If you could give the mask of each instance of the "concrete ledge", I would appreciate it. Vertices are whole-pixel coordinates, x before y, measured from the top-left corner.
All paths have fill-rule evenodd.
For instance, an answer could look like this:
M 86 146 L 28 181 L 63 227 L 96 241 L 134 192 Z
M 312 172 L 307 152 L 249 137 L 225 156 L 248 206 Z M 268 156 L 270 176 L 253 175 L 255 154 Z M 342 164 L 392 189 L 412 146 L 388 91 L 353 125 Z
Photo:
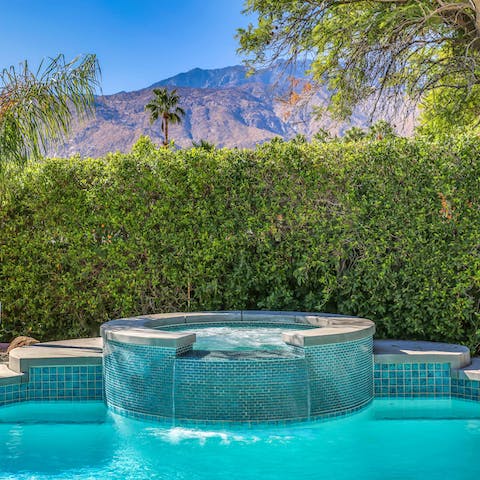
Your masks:
M 185 313 L 185 320 L 187 324 L 194 323 L 227 322 L 239 322 L 243 321 L 242 311 L 229 311 L 225 312 L 213 312 Z
M 162 330 L 158 327 L 186 324 L 240 322 L 277 323 L 301 324 L 319 327 L 315 329 L 290 331 L 283 334 L 283 340 L 288 344 L 300 347 L 346 342 L 360 339 L 373 335 L 375 331 L 375 324 L 369 320 L 355 317 L 330 314 L 303 312 L 262 311 L 218 311 L 216 312 L 202 312 L 159 314 L 149 315 L 113 320 L 101 325 L 101 334 L 104 339 L 139 345 L 152 345 L 169 348 L 178 348 L 193 344 L 196 340 L 196 335 Z
M 252 310 L 248 311 L 241 311 L 242 321 L 246 322 L 257 323 L 255 322 L 264 323 L 275 322 L 284 323 L 304 323 L 298 321 L 298 317 L 303 314 L 300 312 L 294 312 L 272 311 L 265 311 L 259 310 L 257 311 Z M 305 312 L 303 315 L 306 316 Z
M 374 351 L 375 363 L 450 363 L 452 369 L 460 369 L 470 364 L 470 352 L 467 347 L 459 345 L 433 342 L 419 341 L 389 340 L 374 340 Z
M 347 324 L 346 326 L 336 325 L 317 329 L 296 331 L 283 333 L 283 340 L 288 344 L 303 347 L 310 347 L 318 345 L 323 345 L 337 343 L 341 343 L 358 340 L 366 337 L 373 336 L 375 329 L 374 325 L 359 325 Z
M 41 343 L 30 346 L 16 348 L 10 352 L 9 361 L 9 369 L 14 372 L 21 373 L 28 372 L 28 368 L 42 366 L 73 365 L 77 366 L 88 365 L 98 365 L 102 364 L 103 350 L 103 343 L 101 337 L 93 338 L 69 340 Z
M 453 369 L 451 373 L 452 378 L 460 379 L 465 380 L 471 380 L 480 381 L 480 357 L 476 357 L 472 359 L 471 364 L 463 368 L 457 369 Z
M 2 364 L 0 367 L 0 386 L 7 385 L 19 384 L 25 382 L 28 376 L 23 373 L 18 373 L 10 370 L 6 364 Z
M 182 347 L 193 344 L 196 340 L 196 334 L 186 334 L 143 328 L 121 328 L 115 327 L 112 329 L 104 331 L 104 339 L 126 344 L 145 345 L 176 349 Z

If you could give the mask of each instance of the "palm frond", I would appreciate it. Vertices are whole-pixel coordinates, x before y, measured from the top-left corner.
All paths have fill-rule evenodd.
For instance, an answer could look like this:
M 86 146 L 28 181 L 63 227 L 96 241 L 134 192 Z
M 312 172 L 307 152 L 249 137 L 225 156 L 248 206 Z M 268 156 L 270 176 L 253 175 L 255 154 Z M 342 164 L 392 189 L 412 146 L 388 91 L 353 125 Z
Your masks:
M 26 60 L 17 69 L 13 66 L 3 69 L 0 73 L 0 162 L 12 160 L 23 163 L 30 158 L 39 158 L 50 144 L 64 139 L 70 129 L 75 113 L 80 120 L 93 115 L 95 107 L 94 96 L 95 92 L 100 85 L 100 69 L 95 55 L 80 56 L 68 62 L 62 54 L 42 61 L 36 71 L 32 71 Z

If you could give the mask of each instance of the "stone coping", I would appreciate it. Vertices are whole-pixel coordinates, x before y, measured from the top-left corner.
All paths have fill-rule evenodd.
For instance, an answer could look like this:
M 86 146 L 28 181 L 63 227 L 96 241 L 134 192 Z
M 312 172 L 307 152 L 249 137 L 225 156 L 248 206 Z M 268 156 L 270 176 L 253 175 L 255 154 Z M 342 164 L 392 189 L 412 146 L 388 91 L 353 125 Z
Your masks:
M 218 312 L 169 313 L 149 315 L 113 320 L 102 325 L 101 330 L 102 337 L 107 340 L 140 345 L 152 345 L 167 348 L 180 348 L 193 344 L 196 340 L 196 335 L 179 332 L 163 331 L 157 327 L 197 323 L 231 323 L 235 322 L 282 323 L 295 323 L 319 327 L 307 330 L 290 331 L 283 334 L 283 340 L 288 344 L 300 347 L 304 347 L 352 341 L 371 336 L 375 333 L 375 326 L 372 321 L 356 317 L 321 313 L 266 311 L 230 311 Z
M 11 385 L 21 383 L 25 381 L 26 374 L 22 373 L 18 373 L 10 370 L 6 364 L 0 364 L 0 386 L 5 385 Z
M 450 363 L 452 369 L 460 369 L 465 367 L 470 364 L 470 352 L 468 348 L 460 345 L 422 341 L 392 340 L 375 340 L 374 345 L 374 349 L 375 363 Z
M 95 338 L 67 340 L 33 344 L 35 345 L 16 348 L 11 351 L 9 355 L 9 369 L 14 372 L 19 373 L 26 373 L 30 367 L 49 366 L 69 366 L 98 365 L 102 364 L 103 354 L 103 343 L 101 338 Z
M 452 377 L 458 379 L 469 380 L 480 381 L 480 357 L 476 357 L 472 359 L 471 364 L 464 368 L 460 368 L 452 370 Z

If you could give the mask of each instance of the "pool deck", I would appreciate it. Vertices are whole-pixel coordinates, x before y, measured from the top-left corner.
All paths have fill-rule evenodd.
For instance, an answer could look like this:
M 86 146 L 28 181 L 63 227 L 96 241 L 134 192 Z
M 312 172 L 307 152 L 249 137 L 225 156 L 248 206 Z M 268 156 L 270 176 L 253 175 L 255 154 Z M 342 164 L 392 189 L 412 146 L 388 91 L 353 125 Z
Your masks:
M 33 345 L 14 349 L 10 354 L 9 364 L 0 364 L 0 385 L 27 382 L 29 367 L 68 365 L 102 365 L 103 342 L 101 337 L 92 338 L 68 340 L 40 343 Z M 418 341 L 388 340 L 374 340 L 374 347 L 375 363 L 450 363 L 452 371 L 452 377 L 468 380 L 480 380 L 480 357 L 471 359 L 468 348 L 460 345 Z
M 374 347 L 375 363 L 450 363 L 452 370 L 462 369 L 470 365 L 471 361 L 469 348 L 461 345 L 422 341 L 392 340 L 374 340 Z
M 33 367 L 52 366 L 66 366 L 73 365 L 77 366 L 94 365 L 101 365 L 103 354 L 103 343 L 101 337 L 94 338 L 78 339 L 39 343 L 30 346 L 20 347 L 10 351 L 8 367 L 1 365 L 0 378 L 6 378 L 9 373 L 14 377 L 28 373 L 29 368 Z

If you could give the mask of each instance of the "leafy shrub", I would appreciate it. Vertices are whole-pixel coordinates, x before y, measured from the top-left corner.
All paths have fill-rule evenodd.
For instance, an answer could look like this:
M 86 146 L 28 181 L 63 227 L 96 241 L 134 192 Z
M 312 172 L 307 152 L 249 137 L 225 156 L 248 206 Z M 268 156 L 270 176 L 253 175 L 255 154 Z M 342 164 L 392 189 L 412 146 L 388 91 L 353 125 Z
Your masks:
M 20 333 L 46 339 L 98 334 L 98 326 L 108 319 L 151 312 L 223 309 L 266 309 L 340 312 L 364 316 L 376 321 L 378 336 L 467 343 L 476 346 L 480 295 L 480 141 L 461 137 L 433 144 L 420 140 L 392 139 L 352 144 L 330 143 L 273 142 L 253 150 L 160 150 L 145 141 L 130 154 L 112 154 L 100 159 L 50 159 L 2 180 L 0 220 L 0 298 L 4 311 L 0 334 L 5 341 Z

